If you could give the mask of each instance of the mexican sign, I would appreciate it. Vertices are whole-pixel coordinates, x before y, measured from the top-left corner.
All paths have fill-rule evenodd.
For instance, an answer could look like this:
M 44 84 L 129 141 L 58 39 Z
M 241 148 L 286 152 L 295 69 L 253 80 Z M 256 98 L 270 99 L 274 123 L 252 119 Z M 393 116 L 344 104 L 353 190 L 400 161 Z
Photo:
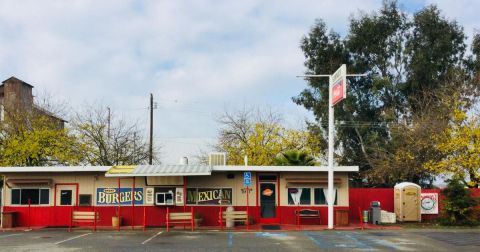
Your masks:
M 210 205 L 232 205 L 232 188 L 187 188 L 187 204 Z
M 421 193 L 421 214 L 438 214 L 438 193 Z
M 330 82 L 332 105 L 334 105 L 342 100 L 346 98 L 346 74 L 347 76 L 346 70 L 346 66 L 347 65 L 343 64 L 342 65 L 332 76 L 331 75 Z
M 97 188 L 97 205 L 118 205 L 118 188 Z M 120 188 L 120 205 L 132 205 L 132 188 Z M 143 188 L 135 188 L 134 192 L 134 204 L 143 204 Z
M 243 178 L 243 182 L 244 186 L 248 187 L 249 186 L 251 185 L 251 172 L 244 172 Z

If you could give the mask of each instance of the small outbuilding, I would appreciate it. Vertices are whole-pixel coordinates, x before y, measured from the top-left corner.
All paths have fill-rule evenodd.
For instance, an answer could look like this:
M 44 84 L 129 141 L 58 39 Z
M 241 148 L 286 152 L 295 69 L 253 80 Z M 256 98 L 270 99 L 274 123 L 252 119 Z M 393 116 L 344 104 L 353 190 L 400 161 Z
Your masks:
M 397 220 L 402 222 L 407 221 L 421 221 L 421 188 L 419 185 L 409 182 L 404 182 L 397 184 L 394 188 L 394 208 Z

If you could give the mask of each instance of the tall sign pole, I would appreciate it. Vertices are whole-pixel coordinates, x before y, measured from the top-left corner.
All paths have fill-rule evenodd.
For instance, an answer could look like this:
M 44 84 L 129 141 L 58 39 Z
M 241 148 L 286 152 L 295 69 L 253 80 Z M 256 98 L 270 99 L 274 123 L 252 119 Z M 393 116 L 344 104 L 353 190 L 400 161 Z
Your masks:
M 344 64 L 333 74 L 308 75 L 296 76 L 299 77 L 306 77 L 310 78 L 327 77 L 329 78 L 329 85 L 328 114 L 328 189 L 327 193 L 328 215 L 328 229 L 333 229 L 334 217 L 334 203 L 335 199 L 334 190 L 334 105 L 346 98 L 346 77 L 348 76 L 357 77 L 366 76 L 366 74 L 355 74 L 347 75 L 346 70 L 346 65 Z
M 329 113 L 328 122 L 328 189 L 327 193 L 328 197 L 327 196 L 328 212 L 328 229 L 333 229 L 333 216 L 334 212 L 333 205 L 333 193 L 334 171 L 333 165 L 334 159 L 334 114 L 332 84 L 332 76 L 329 76 L 329 96 L 328 115 Z
M 153 161 L 153 112 L 154 106 L 153 99 L 153 95 L 151 92 L 150 97 L 150 124 L 149 143 L 149 165 L 152 165 Z

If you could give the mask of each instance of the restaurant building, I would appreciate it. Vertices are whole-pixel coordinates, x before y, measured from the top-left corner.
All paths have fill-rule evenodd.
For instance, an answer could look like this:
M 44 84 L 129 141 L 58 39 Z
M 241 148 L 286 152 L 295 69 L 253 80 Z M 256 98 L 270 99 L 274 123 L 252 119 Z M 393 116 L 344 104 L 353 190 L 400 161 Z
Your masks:
M 41 226 L 54 227 L 69 226 L 71 219 L 72 211 L 96 211 L 99 215 L 98 226 L 112 226 L 112 216 L 121 216 L 123 226 L 165 226 L 167 208 L 172 212 L 190 211 L 193 207 L 194 212 L 202 217 L 202 226 L 219 226 L 218 218 L 220 210 L 225 211 L 228 206 L 232 206 L 235 210 L 242 211 L 248 210 L 249 215 L 255 223 L 296 224 L 295 211 L 299 209 L 319 210 L 320 218 L 302 220 L 302 224 L 327 224 L 327 166 L 238 166 L 216 165 L 193 165 L 183 164 L 178 165 L 99 166 L 37 167 L 0 167 L 0 173 L 4 179 L 2 194 L 2 212 L 15 212 L 16 226 Z M 358 166 L 335 166 L 334 186 L 335 190 L 334 209 L 349 210 L 349 173 L 358 172 Z M 248 190 L 244 183 L 249 184 Z

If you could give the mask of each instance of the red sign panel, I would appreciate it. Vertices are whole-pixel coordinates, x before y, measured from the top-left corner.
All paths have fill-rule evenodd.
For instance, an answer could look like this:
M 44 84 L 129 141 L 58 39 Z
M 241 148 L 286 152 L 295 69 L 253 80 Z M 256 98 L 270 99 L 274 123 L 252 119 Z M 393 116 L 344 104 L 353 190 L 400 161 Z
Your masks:
M 340 79 L 339 81 L 332 86 L 332 105 L 334 105 L 342 100 L 346 98 L 345 95 L 345 85 L 343 79 Z

